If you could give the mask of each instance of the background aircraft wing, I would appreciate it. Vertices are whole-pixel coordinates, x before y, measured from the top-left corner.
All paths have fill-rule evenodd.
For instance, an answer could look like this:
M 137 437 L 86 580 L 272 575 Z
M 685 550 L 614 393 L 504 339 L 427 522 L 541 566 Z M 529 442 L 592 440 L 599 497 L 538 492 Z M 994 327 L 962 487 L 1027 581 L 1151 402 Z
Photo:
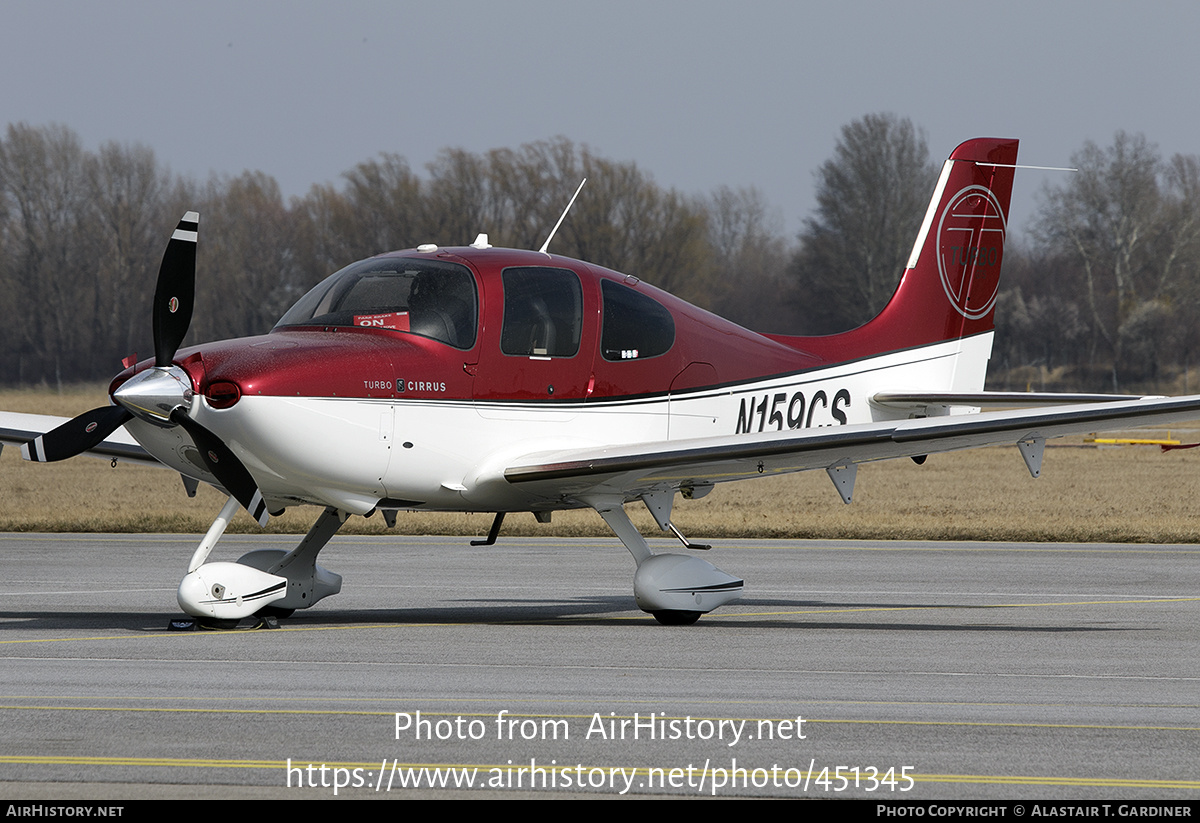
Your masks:
M 719 482 L 820 468 L 828 470 L 841 490 L 836 472 L 848 473 L 851 489 L 855 464 L 897 457 L 911 457 L 990 445 L 1017 444 L 1032 474 L 1038 476 L 1044 440 L 1068 435 L 1180 422 L 1200 418 L 1200 396 L 1169 398 L 1153 398 L 899 420 L 788 431 L 733 435 L 680 441 L 533 454 L 506 468 L 502 476 L 510 483 L 535 494 L 563 496 L 623 494 L 627 500 L 653 490 L 696 488 Z
M 0 444 L 7 445 L 23 446 L 38 437 L 68 422 L 68 418 L 46 415 L 0 412 Z M 119 427 L 112 434 L 84 453 L 91 456 L 109 459 L 115 458 L 125 461 L 157 466 L 164 465 L 149 454 L 123 427 Z

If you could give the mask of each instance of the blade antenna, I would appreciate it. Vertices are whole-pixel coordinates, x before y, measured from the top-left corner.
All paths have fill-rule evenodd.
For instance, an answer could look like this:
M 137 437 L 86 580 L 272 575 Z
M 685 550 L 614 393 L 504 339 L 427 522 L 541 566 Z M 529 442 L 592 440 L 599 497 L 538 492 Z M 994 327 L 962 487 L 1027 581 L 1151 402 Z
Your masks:
M 587 181 L 586 176 L 581 182 L 579 186 L 551 231 L 545 242 L 539 250 L 539 253 L 548 254 L 547 249 L 556 232 L 562 223 L 584 185 Z

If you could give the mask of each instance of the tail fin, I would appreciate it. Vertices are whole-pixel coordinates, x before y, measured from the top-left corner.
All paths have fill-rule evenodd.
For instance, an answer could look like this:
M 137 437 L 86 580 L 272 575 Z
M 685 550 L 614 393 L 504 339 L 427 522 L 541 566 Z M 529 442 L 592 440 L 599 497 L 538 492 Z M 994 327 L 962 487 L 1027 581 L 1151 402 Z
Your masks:
M 844 333 L 813 338 L 771 337 L 834 361 L 852 359 L 984 334 L 992 330 L 1018 145 L 1017 139 L 980 138 L 961 143 L 946 161 L 898 288 L 880 314 L 863 326 Z

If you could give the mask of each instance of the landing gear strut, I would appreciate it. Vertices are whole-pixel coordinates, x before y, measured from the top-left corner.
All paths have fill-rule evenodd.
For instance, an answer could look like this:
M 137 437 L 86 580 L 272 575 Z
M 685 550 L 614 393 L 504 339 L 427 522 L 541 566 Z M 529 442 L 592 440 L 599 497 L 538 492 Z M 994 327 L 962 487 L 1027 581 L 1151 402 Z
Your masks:
M 629 551 L 638 565 L 633 579 L 636 604 L 663 625 L 689 625 L 696 622 L 701 615 L 737 598 L 742 594 L 744 582 L 726 573 L 698 557 L 671 553 L 653 554 L 645 540 L 629 519 L 621 498 L 590 497 L 584 501 L 597 511 Z M 665 492 L 641 497 L 662 529 L 674 531 L 688 547 L 701 548 L 696 544 L 689 544 L 670 524 L 669 517 L 673 492 Z

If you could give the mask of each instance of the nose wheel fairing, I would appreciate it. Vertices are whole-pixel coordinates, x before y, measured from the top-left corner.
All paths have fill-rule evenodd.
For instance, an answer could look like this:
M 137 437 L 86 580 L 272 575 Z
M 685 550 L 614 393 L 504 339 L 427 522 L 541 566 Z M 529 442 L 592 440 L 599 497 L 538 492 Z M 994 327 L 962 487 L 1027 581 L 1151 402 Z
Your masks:
M 223 620 L 239 620 L 287 596 L 288 580 L 239 563 L 215 562 L 205 564 L 185 576 L 178 589 L 177 599 L 181 608 L 190 616 Z
M 218 517 L 198 549 L 191 568 L 178 588 L 177 599 L 184 612 L 194 617 L 237 621 L 268 607 L 283 611 L 308 608 L 324 598 L 340 592 L 342 576 L 316 565 L 316 557 L 346 519 L 345 513 L 332 509 L 325 510 L 298 546 L 289 552 L 279 549 L 260 549 L 245 554 L 236 562 L 203 562 L 223 530 L 229 515 L 228 506 Z

